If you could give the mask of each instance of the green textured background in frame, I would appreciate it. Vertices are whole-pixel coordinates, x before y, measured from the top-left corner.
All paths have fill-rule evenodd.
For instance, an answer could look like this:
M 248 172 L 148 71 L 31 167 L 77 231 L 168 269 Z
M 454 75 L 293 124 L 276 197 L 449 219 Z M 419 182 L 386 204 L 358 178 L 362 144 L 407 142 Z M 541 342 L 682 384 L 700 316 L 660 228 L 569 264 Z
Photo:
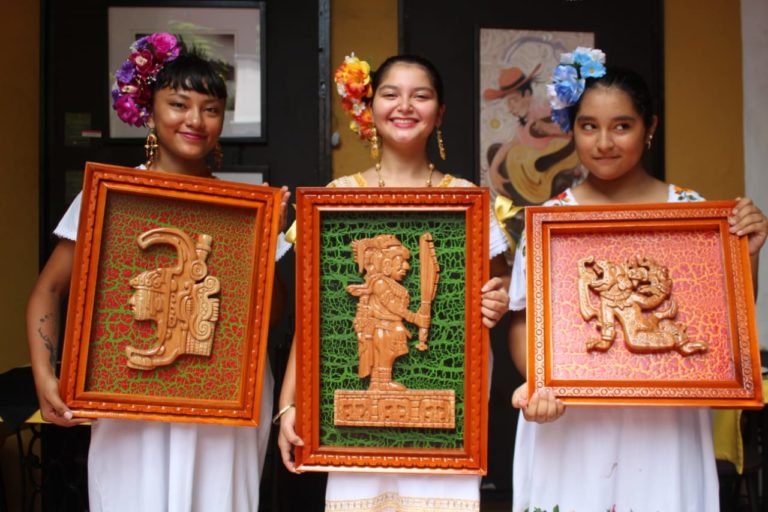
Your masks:
M 320 437 L 321 445 L 347 447 L 462 448 L 464 435 L 464 365 L 466 265 L 466 220 L 464 212 L 409 211 L 405 212 L 325 212 L 321 215 L 320 236 Z M 409 343 L 409 353 L 398 358 L 394 364 L 393 379 L 411 389 L 454 389 L 456 400 L 456 427 L 452 429 L 431 429 L 392 427 L 351 427 L 335 426 L 333 422 L 334 393 L 336 389 L 365 390 L 370 380 L 359 378 L 357 374 L 358 363 L 357 342 L 353 324 L 358 299 L 346 291 L 347 285 L 363 283 L 363 275 L 358 271 L 351 249 L 351 241 L 383 234 L 394 234 L 411 253 L 411 269 L 402 283 L 410 292 L 412 312 L 419 306 L 419 237 L 426 232 L 432 233 L 437 259 L 441 270 L 436 298 L 432 306 L 432 319 L 428 341 L 429 350 L 422 352 L 414 348 L 418 338 L 418 327 L 405 323 L 413 335 Z

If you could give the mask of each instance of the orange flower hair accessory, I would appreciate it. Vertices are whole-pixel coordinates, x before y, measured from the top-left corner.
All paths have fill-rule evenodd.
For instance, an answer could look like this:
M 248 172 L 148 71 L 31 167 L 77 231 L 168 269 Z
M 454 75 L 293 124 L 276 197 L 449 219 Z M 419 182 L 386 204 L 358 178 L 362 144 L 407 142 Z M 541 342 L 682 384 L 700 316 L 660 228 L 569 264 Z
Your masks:
M 341 105 L 351 118 L 350 129 L 357 134 L 361 139 L 370 140 L 374 132 L 373 118 L 369 102 L 373 94 L 371 79 L 370 66 L 368 62 L 359 59 L 354 52 L 345 57 L 344 61 L 337 69 L 334 75 L 334 80 L 337 86 L 337 91 L 341 99 Z

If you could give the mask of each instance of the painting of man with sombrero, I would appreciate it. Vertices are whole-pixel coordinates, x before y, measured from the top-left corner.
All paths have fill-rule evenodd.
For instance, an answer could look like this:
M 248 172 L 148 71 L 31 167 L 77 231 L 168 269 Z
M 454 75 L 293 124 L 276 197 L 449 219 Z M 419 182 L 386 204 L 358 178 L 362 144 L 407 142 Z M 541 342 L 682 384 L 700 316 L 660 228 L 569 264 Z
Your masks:
M 560 53 L 569 51 L 578 46 L 594 46 L 593 33 L 573 32 L 549 32 L 507 29 L 484 29 L 480 30 L 479 52 L 480 158 L 481 183 L 490 187 L 493 195 L 506 197 L 512 202 L 511 212 L 518 207 L 541 203 L 560 192 L 583 176 L 570 135 L 563 133 L 557 124 L 551 120 L 545 87 L 558 60 Z M 518 214 L 506 222 L 511 239 L 518 239 L 522 228 L 522 215 Z

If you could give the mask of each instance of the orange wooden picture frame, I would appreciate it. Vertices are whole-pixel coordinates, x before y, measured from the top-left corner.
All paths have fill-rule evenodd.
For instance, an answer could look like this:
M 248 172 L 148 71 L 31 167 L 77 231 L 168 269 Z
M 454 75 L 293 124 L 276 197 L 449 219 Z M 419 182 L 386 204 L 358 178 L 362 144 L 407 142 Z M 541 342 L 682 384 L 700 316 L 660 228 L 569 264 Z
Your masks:
M 551 388 L 565 403 L 575 405 L 667 405 L 757 408 L 762 406 L 761 368 L 755 322 L 753 286 L 746 238 L 730 234 L 728 220 L 735 201 L 587 206 L 529 207 L 526 212 L 528 376 L 531 394 L 542 387 Z M 665 280 L 655 264 L 666 267 L 672 291 L 657 308 L 648 308 L 653 293 L 661 298 Z M 600 270 L 578 278 L 584 260 L 591 270 L 600 259 Z M 667 333 L 659 334 L 652 327 L 655 322 L 665 322 Z M 602 332 L 610 339 L 612 327 L 617 332 L 606 350 Z M 626 329 L 635 322 L 642 327 Z M 637 271 L 639 260 L 646 266 Z
M 483 326 L 481 314 L 481 288 L 489 275 L 489 198 L 487 189 L 471 188 L 412 189 L 338 188 L 298 188 L 297 193 L 297 314 L 296 318 L 297 364 L 296 429 L 305 445 L 296 447 L 296 463 L 299 471 L 358 471 L 460 474 L 484 474 L 487 470 L 488 329 Z M 430 346 L 457 351 L 453 378 L 458 377 L 456 424 L 453 428 L 439 431 L 398 426 L 338 426 L 333 423 L 333 398 L 328 402 L 325 397 L 350 384 L 358 389 L 368 389 L 367 381 L 358 377 L 357 342 L 353 324 L 358 300 L 347 297 L 346 284 L 363 282 L 359 269 L 352 260 L 351 241 L 386 234 L 396 235 L 411 252 L 410 264 L 413 275 L 418 275 L 418 244 L 405 242 L 426 229 L 433 231 L 436 257 L 441 267 L 430 330 Z M 416 334 L 409 342 L 409 353 L 395 361 L 393 371 L 409 391 L 418 387 L 415 367 L 428 377 L 434 375 L 427 365 L 418 367 L 415 345 L 419 340 Z M 452 303 L 460 320 L 453 327 L 440 311 L 440 300 Z M 454 246 L 454 260 L 443 259 L 450 236 L 443 239 L 441 233 L 450 232 L 463 241 Z M 453 441 L 429 441 L 430 436 L 448 438 Z M 411 298 L 411 310 L 419 304 L 418 298 Z M 339 375 L 347 375 L 348 381 L 335 380 Z
M 77 416 L 89 418 L 116 418 L 254 426 L 258 424 L 264 372 L 281 198 L 279 189 L 93 163 L 87 163 L 67 318 L 60 382 L 61 396 Z M 159 354 L 168 349 L 171 339 L 189 339 L 191 319 L 201 317 L 189 300 L 170 299 L 197 294 L 200 290 L 175 277 L 159 278 L 159 274 L 170 277 L 170 268 L 181 267 L 186 244 L 156 241 L 143 248 L 136 242 L 141 235 L 156 228 L 184 232 L 191 240 L 204 234 L 211 236 L 206 262 L 208 275 L 218 280 L 220 289 L 213 294 L 215 306 L 205 310 L 213 321 L 213 335 L 208 355 L 186 351 L 170 362 L 150 369 L 129 367 L 128 346 L 148 350 L 167 340 Z M 151 279 L 164 280 L 173 292 L 157 294 L 151 303 L 159 312 L 169 311 L 160 322 L 137 317 L 134 296 L 140 284 Z M 200 254 L 200 245 L 190 252 Z

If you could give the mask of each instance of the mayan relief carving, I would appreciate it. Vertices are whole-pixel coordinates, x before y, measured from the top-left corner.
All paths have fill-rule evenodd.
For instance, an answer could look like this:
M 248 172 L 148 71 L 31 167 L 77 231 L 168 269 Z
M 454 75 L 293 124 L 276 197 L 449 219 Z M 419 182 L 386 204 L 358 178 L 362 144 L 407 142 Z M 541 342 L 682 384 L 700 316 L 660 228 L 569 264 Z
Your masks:
M 394 235 L 384 235 L 353 241 L 352 246 L 353 258 L 364 278 L 363 284 L 348 285 L 347 292 L 359 299 L 353 325 L 358 347 L 358 377 L 371 379 L 367 391 L 336 390 L 334 406 L 336 425 L 384 426 L 436 428 L 454 428 L 454 390 L 410 390 L 392 378 L 392 372 L 395 361 L 409 352 L 408 341 L 412 336 L 404 322 L 415 325 L 418 329 L 418 350 L 423 351 L 430 349 L 427 344 L 431 319 L 431 306 L 436 293 L 440 269 L 435 255 L 434 244 L 430 233 L 424 233 L 420 238 L 419 248 L 420 276 L 420 304 L 416 311 L 409 309 L 411 297 L 401 282 L 410 270 L 410 252 Z
M 690 340 L 687 335 L 685 324 L 673 321 L 677 313 L 677 303 L 671 295 L 673 282 L 667 268 L 649 257 L 637 256 L 621 263 L 615 263 L 606 259 L 599 259 L 589 256 L 578 261 L 578 273 L 579 304 L 581 315 L 586 322 L 596 317 L 600 337 L 588 340 L 586 344 L 587 351 L 608 351 L 615 340 L 617 320 L 623 330 L 626 346 L 631 352 L 648 353 L 675 350 L 684 356 L 707 351 L 707 342 Z M 590 291 L 597 295 L 599 304 L 595 307 L 590 296 Z
M 155 228 L 139 235 L 136 242 L 143 249 L 156 244 L 168 244 L 176 247 L 177 259 L 175 266 L 146 271 L 132 278 L 128 284 L 135 290 L 129 301 L 135 320 L 157 322 L 157 343 L 146 351 L 130 345 L 125 349 L 128 359 L 127 366 L 135 369 L 148 370 L 174 362 L 182 354 L 210 356 L 213 344 L 215 323 L 218 319 L 219 309 L 219 299 L 210 297 L 220 291 L 219 279 L 209 275 L 206 260 L 211 251 L 212 237 L 201 233 L 195 241 L 182 231 L 172 228 Z

